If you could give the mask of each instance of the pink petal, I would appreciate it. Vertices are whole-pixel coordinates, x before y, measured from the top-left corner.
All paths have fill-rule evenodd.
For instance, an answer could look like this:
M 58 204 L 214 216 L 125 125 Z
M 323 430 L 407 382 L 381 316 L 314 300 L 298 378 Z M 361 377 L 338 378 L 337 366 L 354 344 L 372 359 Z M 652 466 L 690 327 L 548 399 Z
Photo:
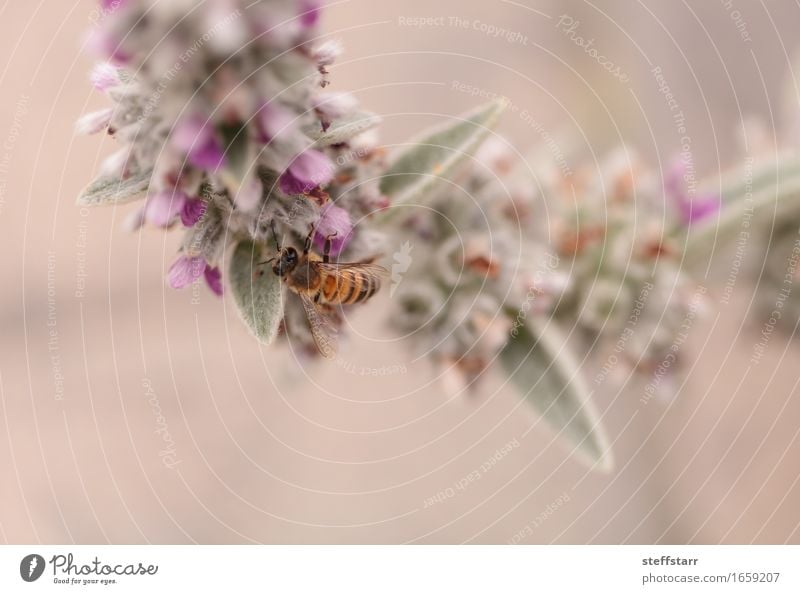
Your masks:
M 319 19 L 320 8 L 321 2 L 318 0 L 298 0 L 298 10 L 300 17 L 300 23 L 305 27 L 309 28 L 315 26 Z
M 309 149 L 296 156 L 286 171 L 280 176 L 279 183 L 282 191 L 287 194 L 304 194 L 323 184 L 327 183 L 333 178 L 334 164 L 321 152 L 314 149 Z
M 314 244 L 319 251 L 323 252 L 326 237 L 333 235 L 331 243 L 331 255 L 336 256 L 342 251 L 351 238 L 352 230 L 352 225 L 350 217 L 347 211 L 331 202 L 328 202 L 321 210 L 320 218 L 317 224 L 314 239 Z
M 80 134 L 88 135 L 97 133 L 106 128 L 110 123 L 113 113 L 113 108 L 107 108 L 86 114 L 80 118 L 76 123 L 76 131 Z
M 279 137 L 280 135 L 287 136 L 293 133 L 295 126 L 296 117 L 292 112 L 284 107 L 273 102 L 274 103 L 265 103 L 258 112 L 256 122 L 259 134 L 259 138 L 263 143 L 268 143 Z
M 199 278 L 204 272 L 207 266 L 204 258 L 199 256 L 193 257 L 180 256 L 172 265 L 169 270 L 167 275 L 167 279 L 169 286 L 175 289 L 180 289 L 190 284 Z
M 95 89 L 102 91 L 106 91 L 110 88 L 117 86 L 120 82 L 120 80 L 117 68 L 108 62 L 96 64 L 90 75 L 91 82 Z
M 187 156 L 187 160 L 193 165 L 202 169 L 213 170 L 217 170 L 224 164 L 225 160 L 224 153 L 219 143 L 214 139 L 210 139 L 203 145 L 198 147 L 194 150 L 190 151 Z
M 664 178 L 665 193 L 674 202 L 684 224 L 688 224 L 699 221 L 715 214 L 721 208 L 721 196 L 710 194 L 699 197 L 693 197 L 689 195 L 685 177 L 687 168 L 685 163 L 681 160 L 675 160 Z
M 166 227 L 172 223 L 183 208 L 187 198 L 186 194 L 178 190 L 174 191 L 170 190 L 164 190 L 149 196 L 145 205 L 145 218 L 151 224 L 162 227 Z
M 313 189 L 313 186 L 308 187 L 306 183 L 293 176 L 289 170 L 287 170 L 279 177 L 279 187 L 284 194 L 290 195 L 303 194 Z
M 219 296 L 223 295 L 223 289 L 221 277 L 221 272 L 218 267 L 213 267 L 207 266 L 204 271 L 205 279 L 207 284 L 213 293 Z
M 183 119 L 176 125 L 171 137 L 172 144 L 177 148 L 187 154 L 187 161 L 193 165 L 202 169 L 215 170 L 222 166 L 225 160 L 223 150 L 208 119 L 199 114 L 194 114 Z
M 200 141 L 205 140 L 206 134 L 207 120 L 198 114 L 192 114 L 181 119 L 175 126 L 171 134 L 171 140 L 173 145 L 177 148 L 183 151 L 189 151 Z
M 681 212 L 682 218 L 685 223 L 690 223 L 699 221 L 717 213 L 721 206 L 721 201 L 719 196 L 715 195 L 707 195 L 709 196 L 698 197 L 691 199 L 688 198 L 679 205 Z
M 206 203 L 202 200 L 198 198 L 186 198 L 180 212 L 182 224 L 187 227 L 191 227 L 197 223 L 203 216 L 206 210 Z

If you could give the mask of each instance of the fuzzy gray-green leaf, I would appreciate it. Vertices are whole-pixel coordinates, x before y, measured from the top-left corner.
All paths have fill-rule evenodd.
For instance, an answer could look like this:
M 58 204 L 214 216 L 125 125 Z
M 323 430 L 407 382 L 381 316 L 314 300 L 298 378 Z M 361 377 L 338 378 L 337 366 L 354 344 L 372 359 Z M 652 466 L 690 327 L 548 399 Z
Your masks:
M 333 121 L 330 125 L 327 130 L 323 131 L 318 123 L 305 128 L 304 132 L 314 141 L 314 145 L 320 147 L 328 146 L 347 142 L 356 136 L 377 126 L 381 121 L 380 117 L 375 114 L 368 112 L 356 112 Z
M 489 103 L 449 121 L 444 125 L 431 130 L 414 140 L 397 155 L 381 180 L 380 191 L 391 198 L 394 205 L 403 204 L 420 200 L 442 179 L 449 179 L 456 173 L 459 165 L 478 148 L 496 122 L 506 105 L 506 101 L 498 100 Z
M 100 176 L 82 191 L 77 200 L 78 204 L 84 206 L 93 206 L 122 204 L 143 197 L 147 191 L 152 173 L 152 169 L 141 172 L 134 173 L 123 179 L 107 176 Z
M 605 471 L 610 470 L 613 465 L 612 456 L 595 408 L 578 370 L 560 334 L 551 323 L 546 324 L 529 320 L 513 332 L 509 342 L 501 353 L 500 360 L 506 372 L 520 392 L 557 432 L 559 436 L 568 440 L 579 457 Z
M 232 292 L 241 317 L 252 333 L 261 343 L 270 344 L 274 339 L 283 316 L 283 303 L 280 279 L 268 268 L 255 266 L 261 259 L 261 250 L 249 241 L 242 241 L 237 246 L 232 256 L 229 268 L 229 280 Z

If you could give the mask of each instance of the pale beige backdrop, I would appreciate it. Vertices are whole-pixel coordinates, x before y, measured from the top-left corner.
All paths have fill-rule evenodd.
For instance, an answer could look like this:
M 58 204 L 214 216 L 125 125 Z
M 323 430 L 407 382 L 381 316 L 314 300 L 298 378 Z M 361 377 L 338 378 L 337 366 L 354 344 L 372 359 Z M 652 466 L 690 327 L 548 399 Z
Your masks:
M 764 361 L 742 378 L 761 324 L 742 322 L 753 292 L 742 279 L 726 307 L 714 295 L 707 319 L 694 327 L 684 353 L 694 368 L 674 400 L 641 405 L 638 392 L 596 394 L 615 445 L 617 469 L 609 475 L 588 474 L 518 400 L 493 377 L 475 398 L 450 403 L 434 384 L 426 361 L 412 361 L 373 324 L 379 305 L 352 320 L 358 331 L 342 354 L 357 366 L 405 365 L 408 372 L 387 379 L 360 377 L 337 365 L 300 369 L 287 352 L 255 346 L 227 300 L 218 300 L 202 288 L 195 294 L 164 289 L 163 275 L 176 249 L 177 237 L 150 230 L 131 236 L 118 229 L 126 209 L 81 212 L 74 199 L 114 144 L 109 139 L 74 137 L 73 119 L 107 103 L 86 82 L 91 60 L 80 50 L 94 2 L 8 0 L 0 6 L 0 92 L 2 287 L 0 291 L 0 542 L 83 543 L 354 543 L 505 543 L 800 542 L 798 347 L 783 336 L 772 337 Z M 597 152 L 625 140 L 648 158 L 667 158 L 680 148 L 675 129 L 650 70 L 661 65 L 689 120 L 697 167 L 712 174 L 736 155 L 737 121 L 747 113 L 784 122 L 777 103 L 790 52 L 798 46 L 800 8 L 793 2 L 602 2 L 524 0 L 375 2 L 370 0 L 341 0 L 326 12 L 323 26 L 343 40 L 348 53 L 332 73 L 333 88 L 354 90 L 366 106 L 385 115 L 384 142 L 400 142 L 424 119 L 411 113 L 455 113 L 480 101 L 453 88 L 454 80 L 504 95 L 556 133 L 581 130 Z M 554 26 L 562 12 L 581 22 L 579 31 L 629 76 L 627 84 L 614 79 Z M 541 142 L 541 137 L 513 113 L 500 126 L 521 148 Z M 398 17 L 459 16 L 470 26 L 408 27 Z M 519 444 L 489 470 L 478 470 L 497 449 L 514 440 Z M 480 30 L 481 22 L 519 35 L 493 38 Z M 166 466 L 161 426 L 170 432 L 172 469 Z M 461 490 L 453 486 L 477 471 L 480 477 Z M 425 501 L 441 492 L 454 494 L 431 506 Z

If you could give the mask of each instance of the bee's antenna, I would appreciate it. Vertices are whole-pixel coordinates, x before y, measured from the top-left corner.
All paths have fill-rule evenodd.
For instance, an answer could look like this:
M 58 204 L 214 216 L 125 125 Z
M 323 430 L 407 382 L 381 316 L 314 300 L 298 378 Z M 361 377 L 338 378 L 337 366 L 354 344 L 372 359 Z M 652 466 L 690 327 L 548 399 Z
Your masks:
M 271 262 L 275 260 L 276 260 L 276 256 L 265 261 L 257 263 L 256 265 L 259 266 L 270 263 Z

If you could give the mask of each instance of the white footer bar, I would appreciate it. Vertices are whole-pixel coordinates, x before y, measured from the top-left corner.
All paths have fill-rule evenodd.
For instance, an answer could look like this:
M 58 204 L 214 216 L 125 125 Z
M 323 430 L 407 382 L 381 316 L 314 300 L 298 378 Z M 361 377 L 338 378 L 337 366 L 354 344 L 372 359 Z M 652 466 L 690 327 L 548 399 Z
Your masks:
M 306 593 L 435 593 L 539 592 L 548 594 L 562 592 L 696 592 L 700 593 L 731 592 L 800 593 L 800 546 L 333 546 L 23 546 L 9 545 L 0 547 L 0 592 L 148 592 L 200 591 Z

